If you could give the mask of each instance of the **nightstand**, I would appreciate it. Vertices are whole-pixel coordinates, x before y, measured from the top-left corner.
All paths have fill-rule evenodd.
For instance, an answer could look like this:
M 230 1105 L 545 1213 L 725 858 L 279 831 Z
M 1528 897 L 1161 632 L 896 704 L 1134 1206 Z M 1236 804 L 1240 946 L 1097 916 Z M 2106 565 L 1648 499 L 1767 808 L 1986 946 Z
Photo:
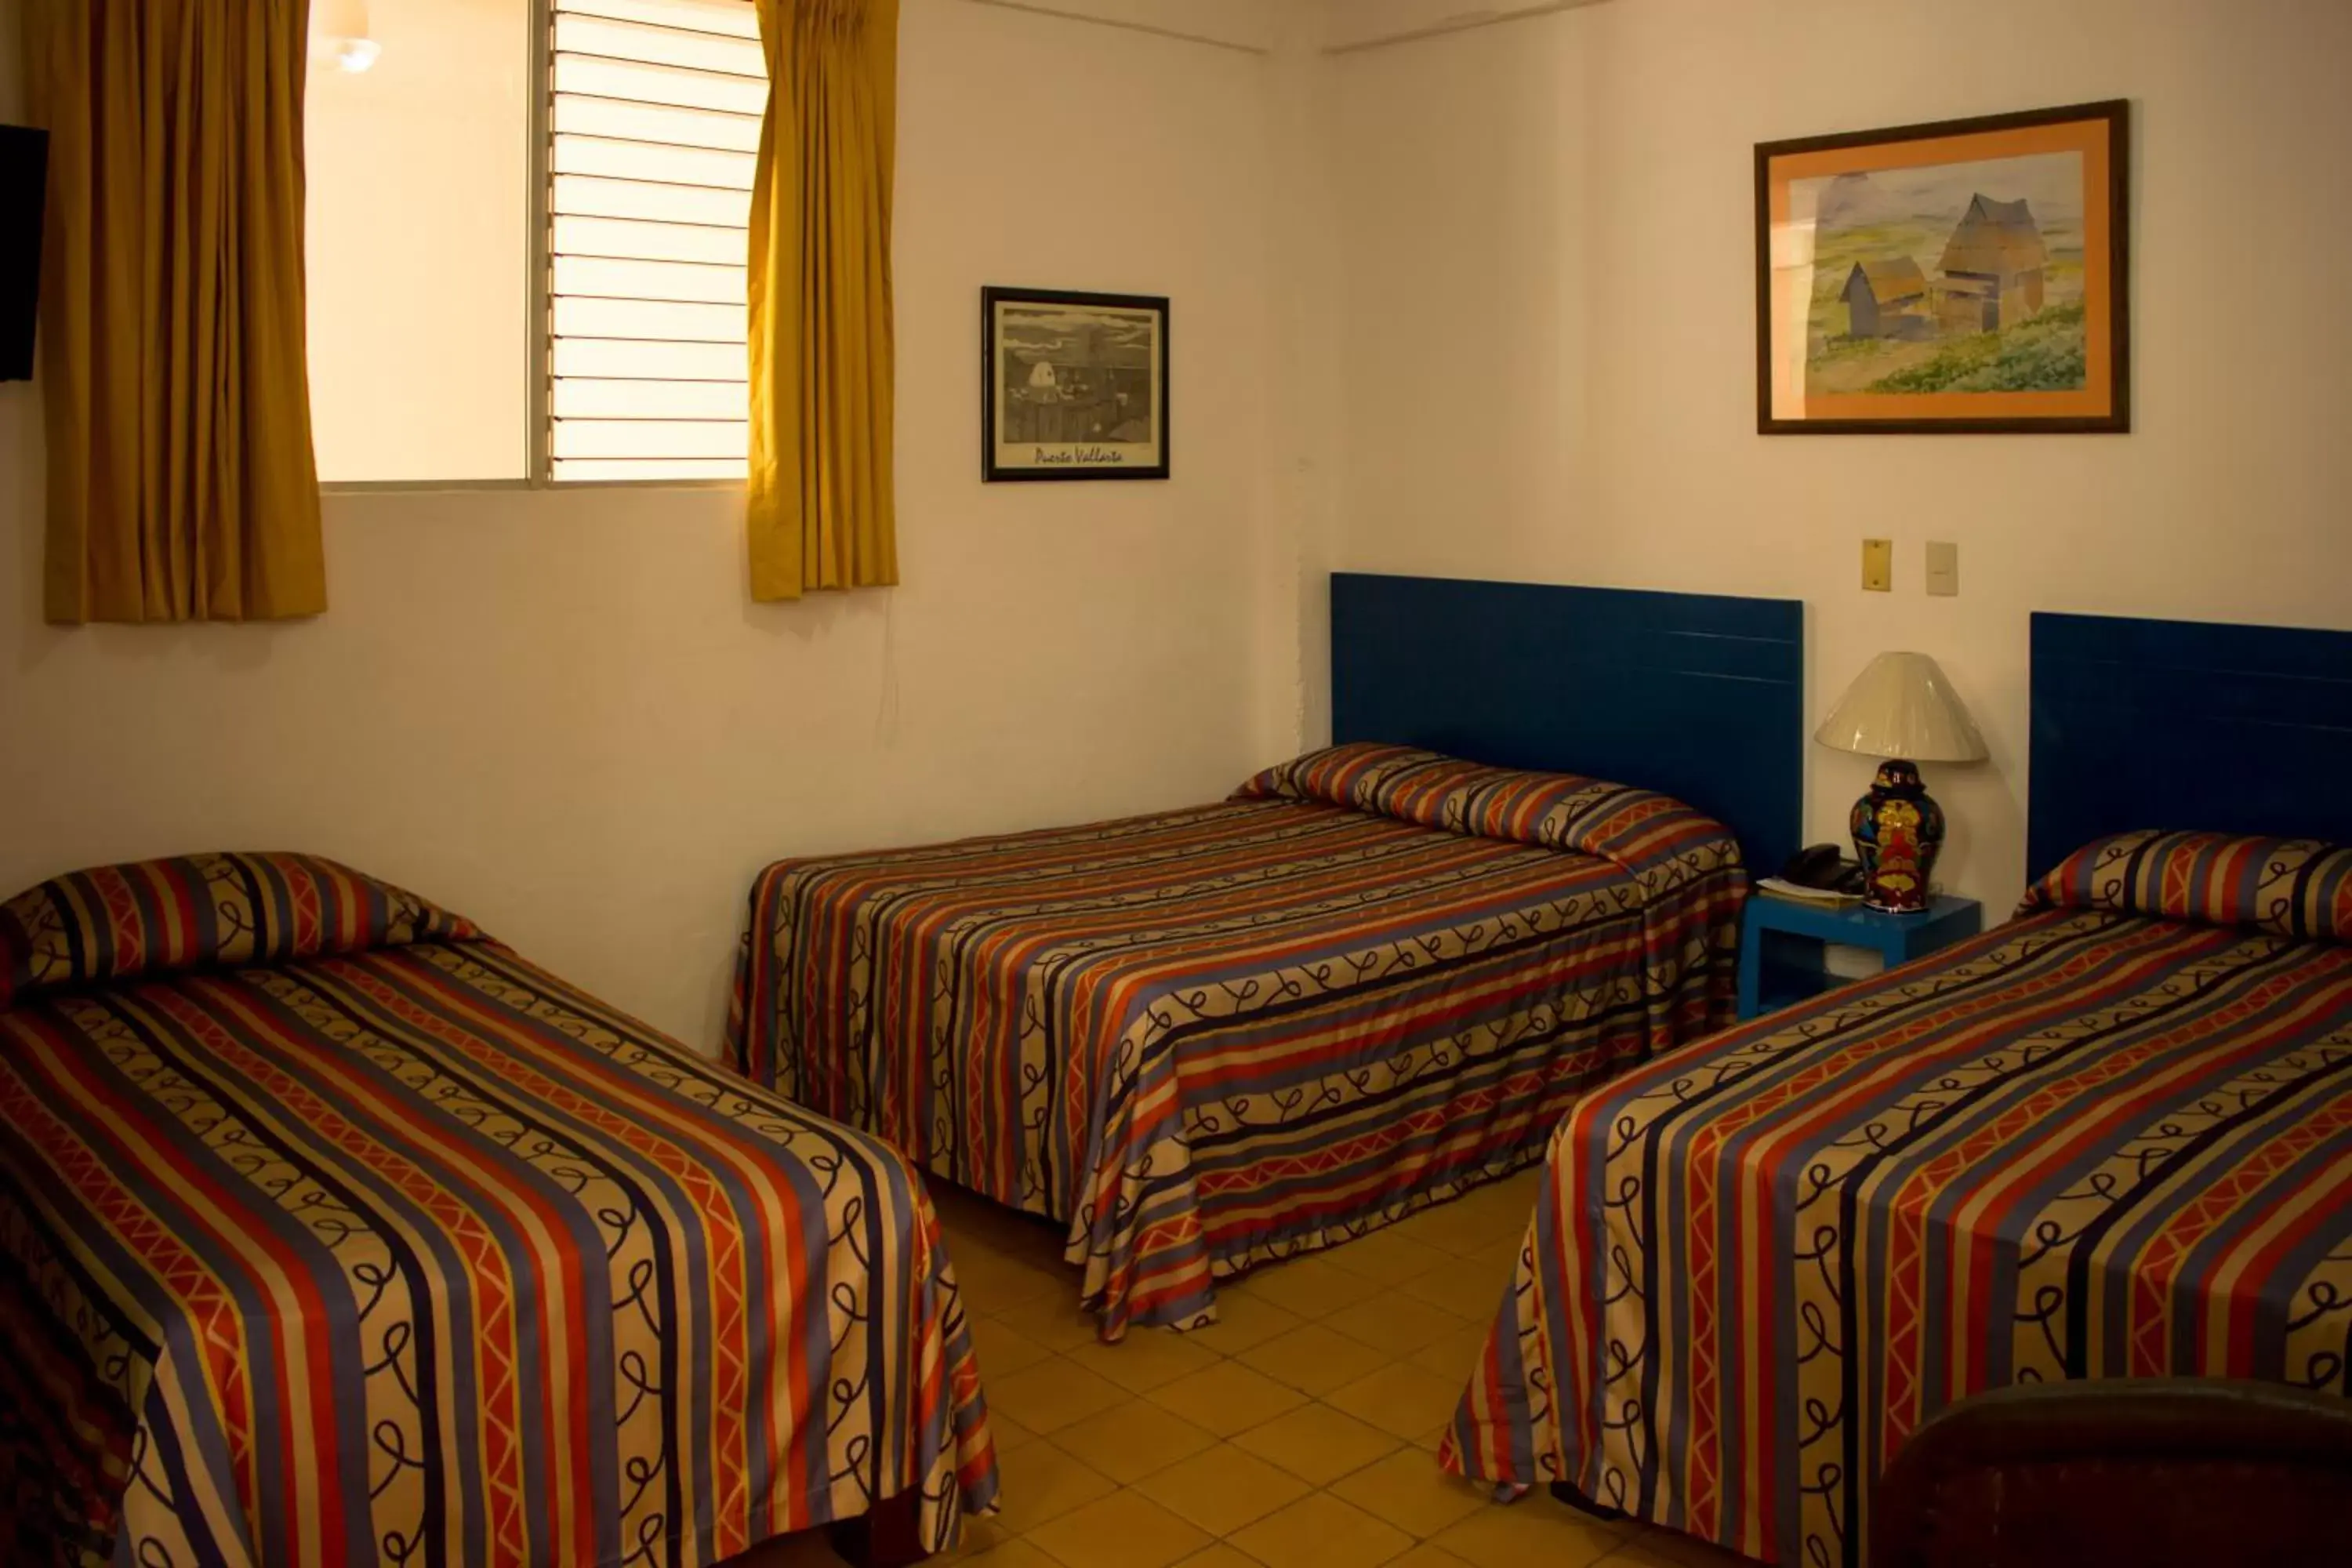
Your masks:
M 1742 1021 L 1786 1006 L 1847 981 L 1825 973 L 1825 945 L 1849 945 L 1879 952 L 1889 969 L 1978 933 L 1981 928 L 1981 906 L 1977 900 L 1938 895 L 1926 911 L 1914 914 L 1885 914 L 1853 904 L 1832 909 L 1752 892 L 1745 906 L 1738 972 L 1738 1007 Z

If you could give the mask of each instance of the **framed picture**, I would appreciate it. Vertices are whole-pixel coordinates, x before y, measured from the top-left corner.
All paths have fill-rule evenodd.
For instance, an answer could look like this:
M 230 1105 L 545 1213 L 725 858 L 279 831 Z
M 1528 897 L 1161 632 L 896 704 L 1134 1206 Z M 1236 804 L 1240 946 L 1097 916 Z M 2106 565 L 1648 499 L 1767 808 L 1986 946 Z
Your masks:
M 2121 432 L 2130 429 L 2126 226 L 2127 103 L 2120 100 L 1759 144 L 1755 149 L 1759 432 L 1765 434 Z
M 1147 479 L 1169 478 L 1169 301 L 1167 298 L 992 287 L 982 289 L 982 450 L 984 480 Z

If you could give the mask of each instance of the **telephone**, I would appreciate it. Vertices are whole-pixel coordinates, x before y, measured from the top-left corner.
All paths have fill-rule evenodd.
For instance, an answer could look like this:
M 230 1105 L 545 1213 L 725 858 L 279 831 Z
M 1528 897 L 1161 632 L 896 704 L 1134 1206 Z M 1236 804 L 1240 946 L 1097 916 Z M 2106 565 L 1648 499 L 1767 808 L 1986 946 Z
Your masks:
M 1864 878 L 1860 863 L 1843 857 L 1837 845 L 1824 842 L 1801 850 L 1788 861 L 1780 873 L 1780 879 L 1803 887 L 1859 895 L 1864 889 Z

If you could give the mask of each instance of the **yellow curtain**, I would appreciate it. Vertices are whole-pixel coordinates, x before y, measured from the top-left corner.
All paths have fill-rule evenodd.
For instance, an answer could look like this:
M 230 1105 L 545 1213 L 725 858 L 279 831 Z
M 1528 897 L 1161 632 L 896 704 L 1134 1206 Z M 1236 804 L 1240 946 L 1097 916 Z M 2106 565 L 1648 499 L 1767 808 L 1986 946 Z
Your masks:
M 753 181 L 749 281 L 751 398 L 749 522 L 751 591 L 756 600 L 793 599 L 806 589 L 890 584 L 897 581 L 893 488 L 894 383 L 890 226 L 895 142 L 898 0 L 757 0 L 772 87 Z
M 52 133 L 41 318 L 48 498 L 46 611 L 51 621 L 175 621 L 308 616 L 325 608 L 325 586 L 305 362 L 302 125 L 307 0 L 25 0 L 26 70 L 36 121 Z

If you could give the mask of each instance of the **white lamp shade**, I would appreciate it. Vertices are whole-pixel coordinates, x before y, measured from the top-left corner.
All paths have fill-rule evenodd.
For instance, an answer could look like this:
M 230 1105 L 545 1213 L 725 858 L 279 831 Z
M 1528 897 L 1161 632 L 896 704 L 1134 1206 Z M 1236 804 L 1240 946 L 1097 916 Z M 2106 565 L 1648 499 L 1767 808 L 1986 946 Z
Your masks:
M 1932 762 L 1972 762 L 1987 757 L 1987 748 L 1971 718 L 1933 658 L 1916 652 L 1888 652 L 1879 655 L 1862 671 L 1815 732 L 1816 741 L 1830 747 L 1874 756 Z

